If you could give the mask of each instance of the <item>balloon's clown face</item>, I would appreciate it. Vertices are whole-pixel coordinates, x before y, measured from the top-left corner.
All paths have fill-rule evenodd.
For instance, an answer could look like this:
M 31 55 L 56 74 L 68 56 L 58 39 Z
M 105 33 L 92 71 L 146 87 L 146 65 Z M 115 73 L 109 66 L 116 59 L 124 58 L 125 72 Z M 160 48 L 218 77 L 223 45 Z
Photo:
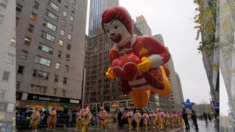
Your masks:
M 130 41 L 131 37 L 131 35 L 128 31 L 123 23 L 117 19 L 114 19 L 107 23 L 104 23 L 104 28 L 107 34 L 107 35 L 110 39 L 111 40 L 119 46 L 123 46 L 124 45 L 129 41 Z

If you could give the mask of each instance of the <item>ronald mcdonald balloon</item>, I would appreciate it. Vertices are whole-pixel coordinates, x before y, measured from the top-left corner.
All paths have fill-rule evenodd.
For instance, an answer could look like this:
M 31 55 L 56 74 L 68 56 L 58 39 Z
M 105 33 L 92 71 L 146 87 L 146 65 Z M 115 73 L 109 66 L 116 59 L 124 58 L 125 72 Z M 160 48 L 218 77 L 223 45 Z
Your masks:
M 120 77 L 120 83 L 121 89 L 123 94 L 130 94 L 134 104 L 137 108 L 141 108 L 145 107 L 149 99 L 150 93 L 154 94 L 158 94 L 164 97 L 169 96 L 171 92 L 171 86 L 169 82 L 167 77 L 169 76 L 170 72 L 168 68 L 163 64 L 167 63 L 170 58 L 170 54 L 166 47 L 158 41 L 152 37 L 140 36 L 133 34 L 133 22 L 131 17 L 127 10 L 123 7 L 119 6 L 114 6 L 105 10 L 102 15 L 102 20 L 101 24 L 104 32 L 109 37 L 111 41 L 115 43 L 109 54 L 111 66 L 106 73 L 106 75 L 111 81 L 116 77 Z

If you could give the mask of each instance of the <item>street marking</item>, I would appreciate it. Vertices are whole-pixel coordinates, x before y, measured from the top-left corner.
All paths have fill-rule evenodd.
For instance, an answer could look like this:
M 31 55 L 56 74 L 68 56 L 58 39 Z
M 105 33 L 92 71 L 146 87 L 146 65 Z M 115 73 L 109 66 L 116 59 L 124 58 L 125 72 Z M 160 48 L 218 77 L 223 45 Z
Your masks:
M 183 127 L 179 127 L 181 128 L 178 128 L 174 130 L 173 130 L 169 132 L 174 132 L 179 130 Z

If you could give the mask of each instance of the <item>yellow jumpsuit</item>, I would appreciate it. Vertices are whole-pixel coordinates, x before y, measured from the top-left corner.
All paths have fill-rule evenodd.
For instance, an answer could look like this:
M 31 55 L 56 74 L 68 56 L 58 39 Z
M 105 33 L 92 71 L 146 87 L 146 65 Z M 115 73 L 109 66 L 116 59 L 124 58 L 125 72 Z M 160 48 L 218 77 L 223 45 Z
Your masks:
M 106 124 L 107 113 L 104 109 L 102 114 L 102 111 L 100 114 L 101 119 L 102 129 L 103 131 L 107 129 Z
M 50 110 L 50 115 L 48 125 L 48 129 L 52 128 L 51 127 L 52 125 L 53 129 L 56 129 L 56 121 L 57 119 L 56 112 L 57 111 L 53 110 L 51 112 Z
M 135 117 L 134 115 L 135 119 L 135 120 L 137 124 L 137 130 L 141 129 L 140 128 L 140 124 L 141 114 L 139 113 L 135 113 Z
M 77 114 L 76 123 L 78 128 L 81 128 L 82 126 L 81 112 L 77 112 Z
M 32 118 L 33 118 L 32 126 L 32 130 L 35 131 L 37 129 L 37 125 L 39 117 L 39 111 L 35 111 L 35 113 L 34 113 Z
M 83 123 L 82 132 L 86 132 L 84 131 L 88 132 L 89 131 L 88 126 L 88 125 L 90 118 L 90 112 L 88 108 L 84 108 L 84 110 L 83 108 L 81 114 L 83 118 L 82 121 Z

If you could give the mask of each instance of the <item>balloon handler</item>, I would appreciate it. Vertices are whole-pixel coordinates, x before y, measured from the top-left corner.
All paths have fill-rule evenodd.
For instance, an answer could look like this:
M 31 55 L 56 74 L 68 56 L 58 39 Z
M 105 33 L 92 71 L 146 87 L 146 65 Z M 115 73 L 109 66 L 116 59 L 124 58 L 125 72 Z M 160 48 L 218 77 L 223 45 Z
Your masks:
M 88 132 L 89 131 L 88 126 L 90 118 L 90 114 L 91 116 L 89 108 L 88 108 L 86 103 L 85 105 L 84 103 L 83 108 L 81 112 L 82 121 L 83 127 L 82 128 L 82 132 Z
M 104 107 L 99 108 L 101 109 L 100 116 L 100 117 L 102 128 L 103 131 L 107 131 L 107 125 L 106 127 L 107 121 L 106 122 L 107 114 L 107 113 L 104 109 Z
M 132 127 L 133 115 L 133 111 L 132 113 L 131 109 L 128 109 L 128 113 L 127 114 L 128 117 L 129 129 L 133 128 Z
M 79 108 L 76 110 L 78 111 L 76 117 L 77 117 L 76 120 L 77 128 L 82 128 L 82 124 L 81 113 L 81 109 Z
M 171 93 L 171 86 L 169 82 L 167 77 L 169 76 L 170 72 L 168 68 L 164 64 L 168 62 L 170 58 L 170 54 L 166 47 L 158 41 L 152 37 L 140 36 L 133 34 L 133 24 L 131 16 L 125 8 L 120 6 L 114 6 L 105 10 L 102 15 L 102 20 L 101 25 L 103 29 L 105 34 L 115 43 L 109 54 L 111 66 L 106 73 L 108 79 L 112 80 L 116 77 L 120 77 L 120 83 L 121 89 L 123 94 L 130 94 L 133 102 L 136 107 L 140 109 L 146 106 L 149 99 L 150 93 L 155 94 L 155 93 L 163 97 L 169 96 Z
M 134 119 L 137 125 L 137 129 L 136 127 L 137 131 L 141 129 L 140 128 L 141 114 L 140 115 L 139 110 L 136 110 L 136 113 L 134 115 Z

